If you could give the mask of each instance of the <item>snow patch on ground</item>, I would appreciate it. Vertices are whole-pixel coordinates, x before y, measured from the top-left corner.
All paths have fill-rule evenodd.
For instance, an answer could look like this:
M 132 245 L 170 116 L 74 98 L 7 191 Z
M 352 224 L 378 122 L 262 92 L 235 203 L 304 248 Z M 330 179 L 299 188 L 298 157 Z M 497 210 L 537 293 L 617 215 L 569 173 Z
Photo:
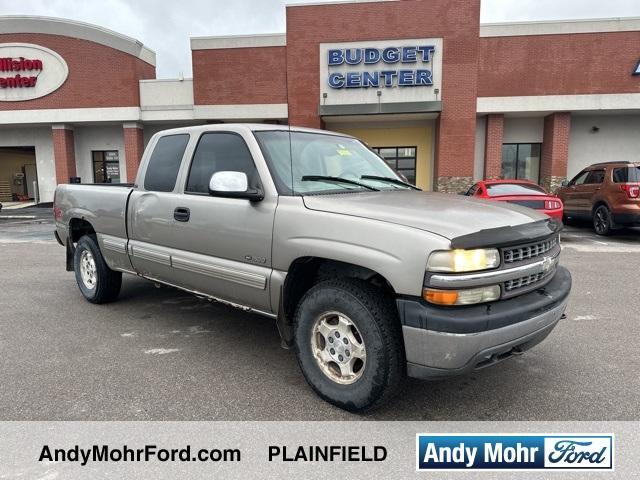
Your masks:
M 158 355 L 163 355 L 178 352 L 180 351 L 180 349 L 171 348 L 173 349 L 160 348 L 155 348 L 153 349 L 145 350 L 144 352 L 145 354 Z

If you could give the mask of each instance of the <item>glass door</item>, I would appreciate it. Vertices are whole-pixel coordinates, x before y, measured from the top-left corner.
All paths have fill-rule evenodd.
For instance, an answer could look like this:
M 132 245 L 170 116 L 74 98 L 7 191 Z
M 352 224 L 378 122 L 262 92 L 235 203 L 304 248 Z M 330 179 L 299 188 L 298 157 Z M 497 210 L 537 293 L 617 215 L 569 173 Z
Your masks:
M 539 183 L 539 172 L 541 152 L 541 144 L 537 143 L 530 144 L 528 143 L 521 143 L 519 144 L 504 144 L 502 151 L 502 177 L 506 179 L 520 179 L 529 180 L 536 183 Z
M 120 173 L 119 156 L 118 151 L 92 151 L 94 183 L 120 183 Z

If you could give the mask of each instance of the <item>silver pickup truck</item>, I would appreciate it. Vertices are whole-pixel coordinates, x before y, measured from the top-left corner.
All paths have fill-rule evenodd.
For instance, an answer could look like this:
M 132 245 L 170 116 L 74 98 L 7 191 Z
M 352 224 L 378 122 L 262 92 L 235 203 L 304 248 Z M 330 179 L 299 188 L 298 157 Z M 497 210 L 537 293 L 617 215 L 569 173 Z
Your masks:
M 270 125 L 220 124 L 166 130 L 153 136 L 144 154 L 134 185 L 59 185 L 54 202 L 57 240 L 66 248 L 66 269 L 74 272 L 81 294 L 92 303 L 106 303 L 118 298 L 123 271 L 275 319 L 284 345 L 294 348 L 301 370 L 311 387 L 324 399 L 347 410 L 364 410 L 380 404 L 397 391 L 405 376 L 433 379 L 475 371 L 521 353 L 544 339 L 562 318 L 571 287 L 571 274 L 558 264 L 560 250 L 559 225 L 547 217 L 524 207 L 448 194 L 420 192 L 357 139 L 338 133 Z

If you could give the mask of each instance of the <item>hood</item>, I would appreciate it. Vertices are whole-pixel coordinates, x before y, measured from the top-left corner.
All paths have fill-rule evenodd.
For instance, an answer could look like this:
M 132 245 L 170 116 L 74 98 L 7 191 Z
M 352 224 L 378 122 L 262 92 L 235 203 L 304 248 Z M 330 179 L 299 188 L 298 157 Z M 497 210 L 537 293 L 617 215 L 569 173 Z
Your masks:
M 313 210 L 360 217 L 402 225 L 428 231 L 450 239 L 488 229 L 509 226 L 516 226 L 544 219 L 548 217 L 531 209 L 503 202 L 477 199 L 460 195 L 409 190 L 388 191 L 304 196 L 303 200 L 306 207 Z

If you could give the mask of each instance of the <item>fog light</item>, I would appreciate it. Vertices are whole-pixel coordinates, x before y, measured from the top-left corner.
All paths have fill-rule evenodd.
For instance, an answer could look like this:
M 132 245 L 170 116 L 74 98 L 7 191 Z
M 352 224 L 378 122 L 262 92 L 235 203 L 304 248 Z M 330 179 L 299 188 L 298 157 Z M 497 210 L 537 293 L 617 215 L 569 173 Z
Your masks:
M 423 297 L 427 302 L 439 305 L 446 305 L 450 306 L 459 305 L 469 305 L 495 301 L 500 298 L 501 291 L 498 285 L 460 290 L 439 290 L 427 288 L 423 289 Z

